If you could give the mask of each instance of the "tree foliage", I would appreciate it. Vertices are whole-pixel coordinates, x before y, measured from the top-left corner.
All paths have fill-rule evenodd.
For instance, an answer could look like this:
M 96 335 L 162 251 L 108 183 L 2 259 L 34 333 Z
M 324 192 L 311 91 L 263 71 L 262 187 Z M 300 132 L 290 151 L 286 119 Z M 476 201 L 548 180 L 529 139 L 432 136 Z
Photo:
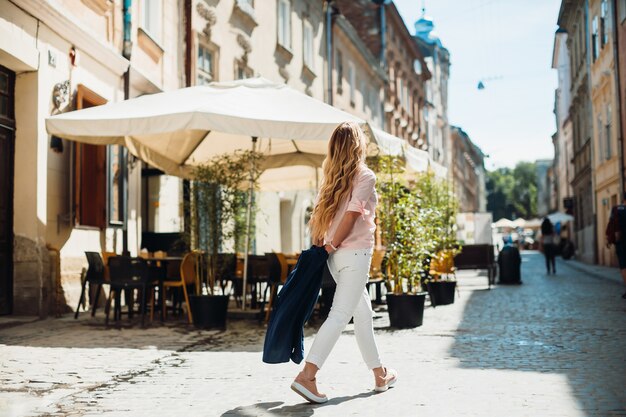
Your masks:
M 509 219 L 518 218 L 529 218 L 536 217 L 537 213 L 537 180 L 535 163 L 527 162 L 519 162 L 514 169 L 508 168 L 501 168 L 487 172 L 486 186 L 487 194 L 487 210 L 493 213 L 493 216 L 496 220 L 504 217 Z

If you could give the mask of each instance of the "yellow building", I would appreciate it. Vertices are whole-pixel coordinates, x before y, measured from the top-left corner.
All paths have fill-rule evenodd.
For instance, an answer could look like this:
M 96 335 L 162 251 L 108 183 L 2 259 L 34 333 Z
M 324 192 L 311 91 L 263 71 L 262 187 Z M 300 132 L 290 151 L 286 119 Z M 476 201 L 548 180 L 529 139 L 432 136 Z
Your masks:
M 124 14 L 122 1 L 96 0 L 0 0 L 0 73 L 3 97 L 1 132 L 3 160 L 0 175 L 2 186 L 1 234 L 0 314 L 36 314 L 44 316 L 55 310 L 57 303 L 55 269 L 59 250 L 67 301 L 73 304 L 77 297 L 73 292 L 85 260 L 84 251 L 123 251 L 122 228 L 128 229 L 128 249 L 135 254 L 141 234 L 141 163 L 128 164 L 120 147 L 77 146 L 71 142 L 49 137 L 43 121 L 51 114 L 122 100 L 125 95 L 125 73 L 129 74 L 128 92 L 130 97 L 179 87 L 178 65 L 181 45 L 178 40 L 180 13 L 176 2 L 153 0 L 135 0 L 126 15 L 131 24 L 127 31 L 130 39 L 124 40 Z M 128 183 L 123 182 L 123 170 L 128 170 Z M 124 224 L 126 211 L 129 221 Z M 124 191 L 128 187 L 128 201 Z
M 619 120 L 619 111 L 615 75 L 616 67 L 614 58 L 613 31 L 609 28 L 613 25 L 612 8 L 608 0 L 591 0 L 589 5 L 591 60 L 591 91 L 593 130 L 593 175 L 597 220 L 597 248 L 598 260 L 599 264 L 617 266 L 614 251 L 607 249 L 604 231 L 611 209 L 618 201 L 620 183 L 619 172 L 619 151 L 617 143 Z

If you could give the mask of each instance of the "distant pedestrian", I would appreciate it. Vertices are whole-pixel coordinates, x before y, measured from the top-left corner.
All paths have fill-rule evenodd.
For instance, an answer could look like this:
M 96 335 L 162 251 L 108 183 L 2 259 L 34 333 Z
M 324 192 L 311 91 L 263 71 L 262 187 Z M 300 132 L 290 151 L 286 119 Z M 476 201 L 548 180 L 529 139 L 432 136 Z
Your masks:
M 323 164 L 324 175 L 309 225 L 313 242 L 324 247 L 329 254 L 328 267 L 336 284 L 336 290 L 328 317 L 319 329 L 305 362 L 305 366 L 292 383 L 291 388 L 311 403 L 323 403 L 328 401 L 327 396 L 318 392 L 315 376 L 324 363 L 350 319 L 354 319 L 354 332 L 361 355 L 367 367 L 373 371 L 375 382 L 374 391 L 385 391 L 396 382 L 397 374 L 395 370 L 383 367 L 374 336 L 371 303 L 366 287 L 374 243 L 375 213 L 377 198 L 375 187 L 376 175 L 365 165 L 366 143 L 364 134 L 357 124 L 348 121 L 337 127 L 330 138 L 327 156 Z
M 624 285 L 626 285 L 626 192 L 623 196 L 623 203 L 612 208 L 606 230 L 607 248 L 612 244 L 614 244 L 620 270 Z M 622 298 L 626 299 L 626 291 L 622 296 Z
M 545 217 L 541 225 L 542 241 L 544 254 L 546 262 L 547 274 L 550 274 L 550 267 L 552 267 L 552 273 L 556 275 L 555 262 L 556 253 L 555 236 L 554 227 L 552 223 L 548 217 Z

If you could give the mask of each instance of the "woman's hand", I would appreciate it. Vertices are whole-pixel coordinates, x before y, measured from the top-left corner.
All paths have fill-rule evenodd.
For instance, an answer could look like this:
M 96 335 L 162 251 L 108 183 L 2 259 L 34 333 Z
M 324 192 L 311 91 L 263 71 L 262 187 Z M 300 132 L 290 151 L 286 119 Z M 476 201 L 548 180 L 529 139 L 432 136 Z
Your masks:
M 325 246 L 324 244 L 324 249 L 326 250 L 329 255 L 333 253 L 334 251 L 335 253 L 335 249 L 332 248 L 331 245 L 327 244 Z

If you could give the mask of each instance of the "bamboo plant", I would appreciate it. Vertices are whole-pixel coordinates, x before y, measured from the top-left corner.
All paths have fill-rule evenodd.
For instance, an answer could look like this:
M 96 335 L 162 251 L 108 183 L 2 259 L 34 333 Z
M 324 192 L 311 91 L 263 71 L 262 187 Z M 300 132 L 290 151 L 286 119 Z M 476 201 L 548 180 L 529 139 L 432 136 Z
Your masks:
M 216 288 L 216 282 L 220 274 L 225 271 L 220 271 L 219 253 L 229 244 L 233 251 L 241 250 L 246 233 L 246 213 L 248 201 L 248 194 L 246 188 L 252 175 L 253 186 L 256 190 L 261 172 L 254 169 L 259 163 L 263 157 L 259 152 L 241 150 L 231 153 L 216 156 L 206 163 L 196 167 L 193 173 L 194 183 L 194 190 L 192 204 L 192 212 L 195 217 L 195 226 L 192 232 L 198 234 L 195 240 L 199 248 L 206 252 L 207 256 L 206 261 L 207 265 L 206 272 L 203 277 L 204 282 L 199 283 L 199 296 L 203 293 L 213 295 Z M 251 209 L 254 213 L 256 205 L 253 198 Z M 252 225 L 250 235 L 254 236 L 254 228 Z

